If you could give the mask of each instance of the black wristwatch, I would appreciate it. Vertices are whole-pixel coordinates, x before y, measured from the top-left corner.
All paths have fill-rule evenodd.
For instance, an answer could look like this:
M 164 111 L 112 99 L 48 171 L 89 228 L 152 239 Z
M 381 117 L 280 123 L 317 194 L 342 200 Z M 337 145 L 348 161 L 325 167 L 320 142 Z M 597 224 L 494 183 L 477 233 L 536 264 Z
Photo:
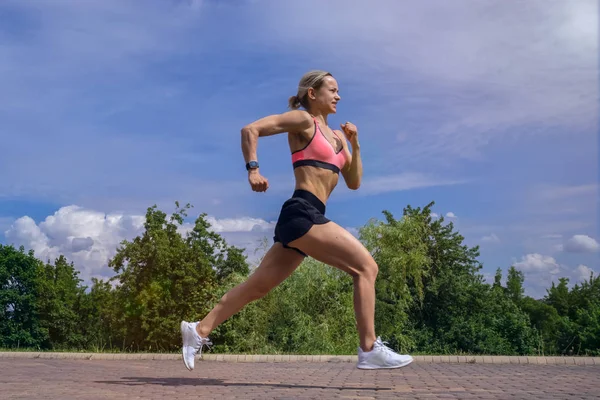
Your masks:
M 259 168 L 259 163 L 256 161 L 251 161 L 246 164 L 246 170 L 249 171 L 251 169 L 255 169 Z

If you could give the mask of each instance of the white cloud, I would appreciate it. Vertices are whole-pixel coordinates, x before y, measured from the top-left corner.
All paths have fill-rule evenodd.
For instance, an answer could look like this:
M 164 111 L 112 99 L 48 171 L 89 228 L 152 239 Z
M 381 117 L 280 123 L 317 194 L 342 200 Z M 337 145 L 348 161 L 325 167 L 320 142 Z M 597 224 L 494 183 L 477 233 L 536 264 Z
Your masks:
M 439 217 L 439 214 L 435 213 L 432 212 L 431 215 L 432 219 L 433 217 L 434 219 Z
M 525 276 L 525 284 L 526 294 L 537 298 L 541 298 L 546 294 L 546 290 L 550 288 L 553 282 L 557 283 L 559 278 L 564 277 L 568 278 L 571 287 L 575 284 L 588 279 L 593 269 L 584 265 L 579 265 L 574 268 L 563 264 L 559 264 L 556 259 L 550 256 L 546 256 L 538 253 L 531 253 L 522 257 L 520 261 L 513 263 L 514 267 L 524 272 Z M 597 271 L 593 274 L 597 276 Z
M 113 257 L 120 242 L 125 239 L 129 240 L 142 233 L 145 220 L 144 215 L 128 215 L 120 213 L 105 214 L 97 211 L 72 205 L 61 208 L 38 224 L 30 217 L 24 216 L 14 221 L 5 233 L 8 242 L 18 246 L 22 245 L 29 249 L 33 249 L 37 257 L 44 261 L 53 261 L 61 254 L 74 263 L 76 269 L 80 271 L 80 278 L 87 282 L 93 277 L 105 277 L 112 276 L 113 272 L 107 265 L 109 260 Z M 211 225 L 211 230 L 221 234 L 229 244 L 245 248 L 250 262 L 255 261 L 254 252 L 264 237 L 271 240 L 274 223 L 257 218 L 248 217 L 219 219 L 208 215 L 206 219 Z M 183 235 L 193 228 L 192 223 L 186 222 L 177 230 Z
M 574 271 L 573 277 L 578 281 L 590 280 L 589 279 L 592 273 L 594 273 L 594 276 L 598 276 L 596 272 L 594 270 L 587 266 L 583 265 L 579 265 Z
M 52 259 L 57 257 L 59 253 L 45 254 L 44 252 L 49 250 L 49 239 L 40 229 L 33 219 L 27 216 L 25 216 L 16 220 L 5 233 L 7 239 L 18 246 L 23 245 L 30 249 L 34 250 L 39 257 Z
M 247 232 L 256 231 L 261 232 L 274 230 L 275 222 L 268 222 L 262 219 L 249 217 L 217 219 L 211 216 L 207 216 L 206 219 L 211 225 L 211 229 L 218 233 L 229 232 Z
M 491 243 L 500 243 L 500 239 L 499 238 L 495 233 L 491 233 L 490 235 L 483 236 L 481 239 L 482 242 Z
M 74 263 L 77 269 L 81 272 L 80 277 L 87 283 L 92 276 L 109 276 L 113 273 L 107 266 L 108 260 L 114 255 L 120 241 L 133 237 L 141 232 L 144 220 L 143 216 L 116 214 L 106 214 L 72 205 L 61 208 L 38 224 L 30 217 L 24 216 L 16 220 L 5 233 L 7 241 L 18 246 L 22 245 L 29 249 L 33 249 L 37 257 L 44 261 L 53 261 L 61 254 Z
M 529 254 L 522 257 L 521 261 L 514 263 L 514 266 L 524 272 L 544 273 L 557 274 L 560 270 L 559 265 L 553 257 L 547 256 L 542 255 L 537 253 Z
M 458 218 L 453 212 L 447 212 L 446 215 L 447 218 L 451 218 L 453 219 Z
M 589 236 L 585 235 L 575 235 L 566 241 L 563 247 L 565 252 L 580 253 L 586 253 L 595 252 L 599 250 L 600 246 L 598 242 L 593 238 Z

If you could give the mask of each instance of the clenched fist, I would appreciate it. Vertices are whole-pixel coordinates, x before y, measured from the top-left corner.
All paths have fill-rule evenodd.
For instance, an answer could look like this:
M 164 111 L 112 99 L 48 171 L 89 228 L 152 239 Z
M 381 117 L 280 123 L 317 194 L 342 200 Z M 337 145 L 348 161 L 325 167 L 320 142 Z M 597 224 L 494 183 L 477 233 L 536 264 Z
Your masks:
M 251 170 L 248 174 L 248 180 L 250 184 L 253 191 L 258 192 L 264 192 L 269 188 L 268 180 L 259 173 L 258 170 Z
M 340 124 L 340 126 L 343 132 L 347 139 L 347 140 L 351 142 L 351 144 L 357 144 L 358 142 L 358 132 L 357 127 L 353 124 L 349 122 L 344 123 L 346 124 Z

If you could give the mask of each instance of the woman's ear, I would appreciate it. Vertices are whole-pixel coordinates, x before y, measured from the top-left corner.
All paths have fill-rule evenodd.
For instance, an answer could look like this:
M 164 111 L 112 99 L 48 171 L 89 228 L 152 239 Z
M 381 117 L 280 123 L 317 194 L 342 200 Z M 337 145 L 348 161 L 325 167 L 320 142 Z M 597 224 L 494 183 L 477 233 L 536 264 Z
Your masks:
M 316 96 L 316 92 L 315 91 L 312 87 L 308 89 L 307 93 L 308 97 L 312 100 L 315 100 Z

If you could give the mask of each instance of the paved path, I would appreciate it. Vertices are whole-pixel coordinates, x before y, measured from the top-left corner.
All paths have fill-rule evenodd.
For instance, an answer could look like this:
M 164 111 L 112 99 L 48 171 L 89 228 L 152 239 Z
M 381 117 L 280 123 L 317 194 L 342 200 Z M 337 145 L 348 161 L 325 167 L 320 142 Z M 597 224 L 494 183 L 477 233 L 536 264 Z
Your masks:
M 353 363 L 343 362 L 250 362 L 240 363 L 213 361 L 197 361 L 197 368 L 189 373 L 180 361 L 166 360 L 125 361 L 121 360 L 17 359 L 1 359 L 0 364 L 0 398 L 5 399 L 176 399 L 359 399 L 594 399 L 600 398 L 600 365 L 441 364 L 416 362 L 402 369 L 392 370 L 363 371 L 356 369 Z

